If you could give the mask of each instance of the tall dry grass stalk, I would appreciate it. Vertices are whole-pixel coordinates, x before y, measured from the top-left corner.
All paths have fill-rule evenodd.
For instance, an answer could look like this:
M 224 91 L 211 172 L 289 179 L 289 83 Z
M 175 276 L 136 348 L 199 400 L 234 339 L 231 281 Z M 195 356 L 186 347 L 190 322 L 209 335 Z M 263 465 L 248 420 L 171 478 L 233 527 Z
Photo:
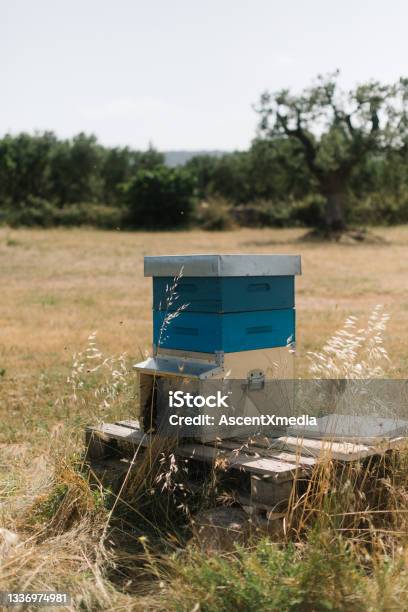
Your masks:
M 165 335 L 171 322 L 175 319 L 188 307 L 189 303 L 179 304 L 174 308 L 180 297 L 178 290 L 178 286 L 183 274 L 184 267 L 182 266 L 178 274 L 173 277 L 171 285 L 166 285 L 165 304 L 164 310 L 165 314 L 163 322 L 160 329 L 157 348 L 160 348 L 166 337 Z M 160 303 L 160 308 L 163 306 Z
M 384 338 L 389 315 L 383 311 L 383 305 L 378 305 L 372 310 L 365 327 L 361 327 L 357 317 L 353 316 L 348 317 L 343 326 L 330 338 L 319 352 L 309 352 L 307 356 L 310 362 L 309 373 L 313 378 L 346 379 L 366 379 L 382 377 L 386 374 L 386 368 L 389 368 L 390 361 L 387 351 L 384 346 Z
M 297 491 L 293 493 L 286 519 L 286 536 L 301 542 L 310 529 L 331 533 L 333 537 L 341 537 L 350 543 L 360 558 L 373 561 L 376 555 L 386 555 L 393 559 L 397 552 L 408 545 L 408 443 L 397 451 L 391 451 L 356 462 L 345 463 L 333 460 L 330 456 L 330 450 L 315 467 L 307 480 L 294 483 Z
M 355 462 L 341 462 L 333 459 L 329 440 L 309 478 L 304 482 L 295 482 L 286 519 L 286 533 L 289 538 L 302 539 L 307 529 L 313 528 L 331 532 L 334 537 L 339 536 L 348 540 L 362 556 L 376 554 L 394 554 L 396 547 L 408 544 L 408 445 L 402 445 L 395 451 L 382 451 L 377 455 Z M 384 344 L 386 328 L 389 317 L 378 304 L 370 314 L 366 326 L 361 326 L 356 316 L 349 317 L 342 328 L 329 339 L 320 352 L 312 352 L 307 355 L 310 362 L 309 373 L 318 379 L 362 379 L 368 383 L 370 379 L 384 377 L 390 367 L 390 359 Z M 365 413 L 363 397 L 359 392 L 367 391 L 367 387 L 355 388 L 351 384 L 349 404 L 355 403 L 355 413 L 361 416 Z M 375 403 L 382 417 L 393 416 L 385 412 L 387 407 L 379 397 Z
M 174 515 L 174 510 L 185 517 L 190 515 L 190 508 L 187 502 L 189 490 L 185 482 L 183 461 L 175 458 L 174 451 L 178 442 L 177 438 L 168 435 L 162 435 L 154 420 L 157 415 L 156 396 L 156 386 L 160 384 L 160 376 L 152 375 L 152 391 L 150 404 L 142 418 L 147 436 L 154 432 L 147 450 L 139 460 L 140 447 L 136 450 L 131 460 L 129 469 L 120 492 L 129 508 L 136 508 L 144 503 L 147 493 L 151 499 L 151 508 L 161 516 L 161 525 L 152 530 L 153 535 L 163 535 L 163 525 L 169 525 L 171 530 L 171 521 L 180 522 Z M 166 287 L 163 322 L 160 329 L 156 350 L 160 350 L 165 340 L 169 327 L 189 305 L 188 303 L 179 303 L 180 297 L 178 287 L 183 274 L 183 266 L 178 273 Z M 131 467 L 137 462 L 137 470 L 132 471 Z
M 88 336 L 86 349 L 74 354 L 70 373 L 67 379 L 70 391 L 66 400 L 77 408 L 84 408 L 93 418 L 101 419 L 105 413 L 119 404 L 122 405 L 134 400 L 135 385 L 127 354 L 123 353 L 118 356 L 104 355 L 97 343 L 97 332 L 95 331 Z

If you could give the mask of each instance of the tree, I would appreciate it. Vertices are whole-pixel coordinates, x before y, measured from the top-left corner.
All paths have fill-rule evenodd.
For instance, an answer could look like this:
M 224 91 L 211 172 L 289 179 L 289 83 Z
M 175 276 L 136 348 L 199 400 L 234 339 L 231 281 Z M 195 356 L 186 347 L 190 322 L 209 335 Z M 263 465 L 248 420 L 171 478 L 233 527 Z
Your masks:
M 235 151 L 237 152 L 228 153 L 218 157 L 209 155 L 199 155 L 192 158 L 186 163 L 185 167 L 193 173 L 197 180 L 198 194 L 201 198 L 220 197 L 225 198 L 237 204 L 246 202 L 251 199 L 251 185 L 248 172 L 249 166 L 249 157 L 247 151 Z
M 121 202 L 122 194 L 121 186 L 126 183 L 142 169 L 150 170 L 156 168 L 164 163 L 164 155 L 150 146 L 146 151 L 134 151 L 126 147 L 120 148 L 105 149 L 103 162 L 101 170 L 101 176 L 103 184 L 102 198 L 105 204 L 116 205 Z
M 303 156 L 299 151 L 299 146 L 295 140 L 283 137 L 279 139 L 269 140 L 258 138 L 254 139 L 249 150 L 249 180 L 251 187 L 251 201 L 258 200 L 268 200 L 272 202 L 285 202 L 291 199 L 302 199 L 312 191 L 310 183 L 310 176 L 304 162 Z
M 99 145 L 95 136 L 80 133 L 71 140 L 58 142 L 52 155 L 50 172 L 53 196 L 60 206 L 73 203 L 101 201 L 102 182 L 101 177 L 101 169 L 103 158 L 103 148 Z
M 193 210 L 195 182 L 193 177 L 185 168 L 169 168 L 163 165 L 152 170 L 141 170 L 124 187 L 124 199 L 129 209 L 128 223 L 133 227 L 139 228 L 158 229 L 180 227 L 189 224 Z
M 50 158 L 57 141 L 55 135 L 51 132 L 46 132 L 42 134 L 37 133 L 33 135 L 22 133 L 16 136 L 6 135 L 0 140 L 0 206 L 9 206 L 15 208 L 22 207 L 29 196 L 41 198 L 48 198 L 50 189 Z
M 204 199 L 213 195 L 214 189 L 214 177 L 217 164 L 217 157 L 209 154 L 198 154 L 189 159 L 184 165 L 185 169 L 195 176 L 196 180 L 197 194 L 199 198 Z
M 408 120 L 407 106 L 408 98 L 408 80 L 402 79 L 396 84 L 388 86 L 373 81 L 359 86 L 348 94 L 341 91 L 338 84 L 338 72 L 325 77 L 319 76 L 316 85 L 306 89 L 299 95 L 292 95 L 288 89 L 273 94 L 266 92 L 261 97 L 258 112 L 260 116 L 259 132 L 261 137 L 274 141 L 285 138 L 293 141 L 302 155 L 316 189 L 325 197 L 325 233 L 341 232 L 346 229 L 346 210 L 350 183 L 354 170 L 372 154 L 385 154 L 390 150 L 406 151 L 408 142 L 407 134 Z

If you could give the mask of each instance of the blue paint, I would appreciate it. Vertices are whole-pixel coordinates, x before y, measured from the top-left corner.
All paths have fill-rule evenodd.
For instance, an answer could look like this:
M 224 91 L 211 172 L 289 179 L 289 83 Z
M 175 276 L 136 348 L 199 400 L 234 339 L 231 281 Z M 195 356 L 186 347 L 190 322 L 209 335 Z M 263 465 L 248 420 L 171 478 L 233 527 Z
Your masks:
M 166 348 L 182 350 L 212 353 L 216 351 L 233 352 L 285 346 L 291 341 L 295 341 L 295 309 L 278 309 L 277 310 L 234 313 L 223 314 L 213 313 L 180 312 L 165 325 L 166 312 L 162 311 L 153 311 L 154 344 Z
M 182 277 L 173 292 L 169 290 L 175 282 L 172 277 L 153 277 L 153 310 L 160 310 L 175 311 L 185 305 L 184 312 L 229 313 L 293 308 L 295 303 L 294 284 L 294 276 L 276 276 L 272 277 L 258 276 L 246 277 Z

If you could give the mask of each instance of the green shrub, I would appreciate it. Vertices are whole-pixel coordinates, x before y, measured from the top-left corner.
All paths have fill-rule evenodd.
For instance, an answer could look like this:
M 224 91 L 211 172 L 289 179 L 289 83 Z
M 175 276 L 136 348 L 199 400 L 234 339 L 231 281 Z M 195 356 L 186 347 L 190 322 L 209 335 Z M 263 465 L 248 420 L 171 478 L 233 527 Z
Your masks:
M 57 226 L 73 227 L 83 225 L 106 229 L 115 229 L 123 226 L 123 210 L 119 208 L 90 203 L 70 204 L 60 209 L 48 201 L 38 198 L 30 197 L 27 199 L 27 203 L 23 203 L 20 209 L 6 212 L 4 221 L 13 227 L 18 227 L 22 226 L 31 227 L 42 227 L 47 228 Z
M 194 191 L 195 181 L 191 174 L 184 168 L 170 168 L 164 166 L 151 170 L 140 170 L 133 179 L 124 186 L 124 200 L 128 207 L 126 222 L 132 227 L 138 228 L 159 229 L 177 228 L 188 225 L 191 221 L 194 208 Z
M 302 201 L 291 204 L 290 209 L 290 215 L 291 225 L 310 227 L 320 227 L 324 225 L 324 208 L 325 204 L 323 196 L 315 195 L 308 196 Z
M 381 225 L 391 225 L 408 223 L 408 192 L 397 195 L 393 195 L 381 193 L 374 193 L 359 201 L 354 201 L 350 209 L 349 215 L 351 223 Z
M 232 205 L 222 198 L 209 198 L 206 202 L 201 202 L 197 209 L 197 212 L 195 220 L 202 229 L 210 231 L 218 231 L 232 229 L 235 224 L 233 216 Z
M 324 202 L 322 196 L 309 196 L 302 201 L 278 201 L 260 200 L 247 204 L 236 207 L 232 211 L 235 219 L 242 227 L 291 227 L 295 226 L 308 227 L 317 227 L 323 224 Z
M 16 209 L 9 211 L 5 219 L 8 224 L 13 227 L 25 226 L 30 227 L 52 227 L 55 223 L 55 217 L 57 209 L 52 203 L 44 199 L 32 196 L 28 196 L 26 200 Z
M 112 229 L 121 228 L 123 224 L 123 210 L 116 207 L 90 203 L 81 203 L 68 205 L 58 210 L 56 214 L 56 225 L 65 226 L 78 226 L 85 225 L 105 229 Z
M 300 202 L 291 202 L 287 201 L 273 202 L 269 200 L 260 200 L 235 207 L 232 211 L 234 217 L 238 224 L 244 227 L 292 227 L 296 226 L 305 227 L 318 227 L 322 225 L 324 216 L 324 201 L 322 197 L 318 196 L 311 196 Z
M 285 202 L 273 202 L 265 200 L 260 200 L 249 204 L 241 205 L 233 209 L 233 215 L 239 225 L 245 227 L 286 227 L 291 225 L 290 216 L 290 205 Z
M 206 556 L 197 550 L 191 550 L 172 557 L 170 575 L 170 594 L 167 598 L 168 609 L 181 611 L 195 609 L 207 612 L 221 610 L 291 611 L 295 612 L 332 610 L 343 611 L 352 610 L 356 612 L 366 610 L 367 582 L 364 575 L 340 538 L 327 540 L 324 536 L 313 536 L 309 544 L 303 547 L 303 555 L 292 546 L 283 547 L 264 539 L 248 549 L 237 547 L 235 554 Z

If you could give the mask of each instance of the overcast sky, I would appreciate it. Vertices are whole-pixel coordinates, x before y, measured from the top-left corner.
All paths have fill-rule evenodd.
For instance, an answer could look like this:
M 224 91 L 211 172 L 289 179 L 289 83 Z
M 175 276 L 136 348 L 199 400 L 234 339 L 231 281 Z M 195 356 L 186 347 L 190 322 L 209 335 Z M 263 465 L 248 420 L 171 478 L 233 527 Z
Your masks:
M 252 108 L 262 91 L 290 87 L 299 91 L 318 74 L 341 68 L 343 84 L 348 87 L 371 77 L 389 82 L 408 72 L 408 2 L 400 0 L 66 0 L 0 0 L 0 133 L 52 129 L 61 137 L 70 137 L 79 131 L 94 132 L 103 144 L 146 148 L 150 140 L 158 149 L 244 149 L 255 135 L 256 116 Z

